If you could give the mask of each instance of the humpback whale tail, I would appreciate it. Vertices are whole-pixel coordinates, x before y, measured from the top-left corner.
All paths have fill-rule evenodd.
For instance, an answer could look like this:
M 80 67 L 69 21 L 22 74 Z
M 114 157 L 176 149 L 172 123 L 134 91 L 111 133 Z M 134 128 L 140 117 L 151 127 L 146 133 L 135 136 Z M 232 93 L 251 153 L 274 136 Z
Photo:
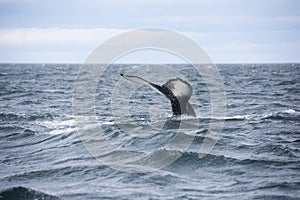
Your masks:
M 193 90 L 191 85 L 186 81 L 180 78 L 172 79 L 170 80 L 166 83 L 161 86 L 159 85 L 154 84 L 148 81 L 136 76 L 131 76 L 123 74 L 119 74 L 123 77 L 128 80 L 141 84 L 148 86 L 157 92 L 163 95 L 169 99 L 171 103 L 173 115 L 177 116 L 180 115 L 187 115 L 191 116 L 196 117 L 195 111 L 189 102 Z

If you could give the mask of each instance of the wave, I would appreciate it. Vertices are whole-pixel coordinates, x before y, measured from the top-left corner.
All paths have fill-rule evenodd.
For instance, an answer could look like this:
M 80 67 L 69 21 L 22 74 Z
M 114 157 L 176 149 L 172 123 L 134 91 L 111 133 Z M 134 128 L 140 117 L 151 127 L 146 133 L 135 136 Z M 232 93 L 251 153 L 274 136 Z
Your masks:
M 18 187 L 14 187 L 6 189 L 0 192 L 0 199 L 5 200 L 34 200 L 38 199 L 49 200 L 59 200 L 61 199 L 55 196 L 49 195 L 45 193 L 28 188 L 20 186 L 16 186 Z
M 291 109 L 288 109 L 286 110 L 272 114 L 271 115 L 266 117 L 265 119 L 280 120 L 285 120 L 298 121 L 300 120 L 299 116 L 300 118 L 299 112 L 295 110 Z
M 233 157 L 229 155 L 225 155 L 209 154 L 205 156 L 200 158 L 198 152 L 185 151 L 162 148 L 152 152 L 149 154 L 140 155 L 142 154 L 136 154 L 136 156 L 127 156 L 124 161 L 124 155 L 127 155 L 127 153 L 133 153 L 128 151 L 122 150 L 113 151 L 101 156 L 100 160 L 104 161 L 104 163 L 109 163 L 109 165 L 116 166 L 124 168 L 129 168 L 132 166 L 140 170 L 146 167 L 149 169 L 155 169 L 165 165 L 166 163 L 166 170 L 169 171 L 173 171 L 175 170 L 180 173 L 184 173 L 183 168 L 198 170 L 202 170 L 205 168 L 211 168 L 228 167 L 228 173 L 236 173 L 230 170 L 230 167 L 242 166 L 247 169 L 257 166 L 263 166 L 267 167 L 274 166 L 290 166 L 288 167 L 297 166 L 297 159 L 291 159 L 287 160 L 274 158 L 262 157 L 257 157 L 241 158 Z M 168 166 L 167 163 L 171 163 Z
M 2 140 L 15 141 L 19 139 L 21 140 L 22 139 L 28 138 L 33 136 L 36 135 L 36 132 L 33 130 L 26 127 L 13 125 L 5 125 L 0 127 L 2 132 L 1 136 L 0 134 L 0 139 Z
M 7 73 L 3 73 L 5 72 L 1 73 L 0 72 L 0 76 L 7 76 L 9 74 Z
M 52 119 L 54 118 L 52 114 L 48 113 L 38 114 L 29 115 L 21 113 L 16 114 L 14 113 L 5 113 L 1 112 L 0 115 L 0 120 L 7 121 L 13 121 L 26 120 L 33 121 L 39 119 Z
M 22 139 L 23 139 L 34 136 L 36 133 L 33 131 L 29 129 L 24 129 L 23 132 L 19 133 L 13 133 L 6 135 L 5 134 L 5 139 L 11 140 Z
M 76 121 L 73 119 L 52 119 L 54 120 L 38 121 L 37 120 L 36 124 L 43 127 L 47 129 L 47 134 L 54 135 L 67 134 L 71 133 L 76 132 Z
M 299 120 L 299 118 L 300 112 L 297 111 L 293 109 L 288 109 L 281 111 L 273 112 L 262 114 L 255 114 L 237 115 L 225 117 L 225 121 L 236 120 L 263 120 L 267 119 L 280 120 L 290 119 Z
M 229 156 L 230 155 L 225 155 L 209 154 L 205 156 L 202 158 L 199 157 L 199 153 L 197 152 L 182 152 L 177 150 L 173 150 L 161 149 L 162 150 L 158 150 L 161 154 L 165 154 L 166 157 L 169 156 L 181 154 L 181 157 L 174 163 L 177 165 L 187 165 L 191 167 L 196 165 L 198 167 L 216 167 L 232 165 L 232 166 L 239 165 L 251 165 L 255 166 L 259 164 L 261 165 L 276 166 L 281 166 L 293 164 L 298 164 L 297 159 L 286 160 L 282 160 L 266 158 L 258 158 L 260 157 L 246 158 L 242 159 Z M 151 154 L 157 154 L 157 152 L 155 152 Z

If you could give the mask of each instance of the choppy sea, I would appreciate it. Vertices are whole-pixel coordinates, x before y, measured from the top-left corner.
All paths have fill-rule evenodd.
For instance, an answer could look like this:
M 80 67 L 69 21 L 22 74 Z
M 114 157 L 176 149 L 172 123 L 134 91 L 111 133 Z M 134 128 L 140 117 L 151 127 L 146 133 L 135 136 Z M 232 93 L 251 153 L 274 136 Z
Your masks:
M 182 76 L 194 87 L 192 104 L 196 111 L 198 117 L 194 119 L 184 119 L 185 123 L 198 128 L 191 130 L 175 126 L 179 119 L 172 119 L 170 105 L 168 100 L 146 87 L 135 85 L 136 89 L 130 95 L 115 87 L 120 79 L 119 73 L 134 73 L 135 69 L 147 69 L 149 74 L 154 73 L 157 78 L 149 81 L 159 84 L 166 83 L 165 76 L 160 76 L 163 72 L 157 72 L 157 67 L 119 64 L 108 67 L 97 86 L 94 96 L 94 109 L 97 122 L 95 126 L 101 129 L 103 138 L 93 141 L 94 146 L 101 155 L 97 160 L 84 143 L 78 132 L 77 121 L 74 117 L 73 108 L 74 89 L 80 65 L 74 64 L 0 64 L 0 199 L 60 199 L 64 200 L 83 199 L 228 199 L 300 199 L 300 64 L 223 64 L 217 65 L 223 79 L 226 96 L 226 116 L 220 137 L 210 153 L 203 157 L 199 157 L 199 150 L 207 134 L 211 111 L 210 96 L 204 81 L 197 76 L 190 65 L 165 65 Z M 119 169 L 106 163 L 120 162 L 124 159 L 130 159 L 141 152 L 151 155 L 159 155 L 161 160 L 180 154 L 177 159 L 157 170 L 134 172 Z M 171 149 L 165 147 L 177 132 L 193 138 L 189 147 L 183 151 L 181 147 L 181 140 L 174 141 Z M 117 101 L 128 96 L 130 97 L 127 106 Z M 123 118 L 118 118 L 119 111 L 123 111 L 125 106 L 127 111 Z M 85 129 L 94 137 L 97 128 Z M 151 166 L 151 158 L 146 161 Z M 117 149 L 109 149 L 112 145 Z M 117 86 L 122 88 L 122 83 Z

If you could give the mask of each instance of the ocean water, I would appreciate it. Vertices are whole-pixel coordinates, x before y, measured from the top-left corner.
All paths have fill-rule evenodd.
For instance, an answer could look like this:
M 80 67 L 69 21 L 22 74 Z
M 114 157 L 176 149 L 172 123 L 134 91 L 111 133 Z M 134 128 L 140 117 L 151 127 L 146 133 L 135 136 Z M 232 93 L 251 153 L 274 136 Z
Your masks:
M 184 118 L 184 122 L 194 129 L 177 127 L 178 119 L 171 118 L 171 110 L 168 100 L 144 86 L 138 87 L 129 95 L 121 88 L 130 86 L 120 83 L 120 73 L 131 73 L 142 68 L 137 65 L 114 65 L 109 67 L 101 78 L 94 93 L 94 108 L 97 121 L 93 128 L 87 129 L 88 134 L 95 135 L 97 131 L 95 127 L 100 127 L 106 140 L 92 141 L 100 155 L 100 159 L 96 159 L 78 133 L 78 121 L 74 118 L 73 107 L 74 90 L 80 65 L 72 64 L 0 64 L 0 199 L 149 199 L 300 199 L 300 64 L 229 64 L 217 65 L 223 78 L 226 94 L 226 102 L 227 110 L 223 129 L 220 138 L 210 153 L 204 157 L 199 158 L 199 150 L 207 134 L 211 113 L 210 95 L 204 81 L 196 76 L 193 68 L 188 65 L 167 65 L 175 74 L 157 73 L 157 66 L 142 66 L 148 74 L 154 74 L 155 80 L 148 80 L 160 84 L 166 83 L 168 77 L 178 74 L 184 76 L 191 84 L 194 90 L 192 104 L 199 116 L 195 119 Z M 160 155 L 162 161 L 176 155 L 180 155 L 176 160 L 158 170 L 151 172 L 142 171 L 134 173 L 116 168 L 114 164 L 121 163 L 123 159 L 130 159 L 141 152 L 151 155 Z M 188 148 L 182 151 L 183 140 L 177 140 L 172 149 L 164 147 L 174 138 L 176 132 L 192 138 L 192 142 Z M 119 100 L 129 97 L 128 106 Z M 106 143 L 117 147 L 111 150 Z M 146 159 L 150 166 L 152 159 Z

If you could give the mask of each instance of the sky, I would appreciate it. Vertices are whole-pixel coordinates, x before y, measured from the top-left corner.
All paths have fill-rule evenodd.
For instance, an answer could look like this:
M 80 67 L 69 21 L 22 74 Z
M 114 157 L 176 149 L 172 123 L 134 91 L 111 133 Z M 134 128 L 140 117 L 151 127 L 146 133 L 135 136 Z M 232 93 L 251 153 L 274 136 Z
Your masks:
M 0 0 L 0 63 L 83 63 L 90 53 L 100 44 L 114 36 L 129 30 L 147 27 L 155 27 L 173 30 L 188 36 L 206 50 L 213 62 L 218 63 L 255 63 L 300 62 L 300 1 L 295 0 L 157 0 L 44 0 Z M 158 52 L 144 52 L 143 56 L 137 55 L 121 61 L 145 62 L 149 61 L 164 62 L 177 62 L 177 60 Z

